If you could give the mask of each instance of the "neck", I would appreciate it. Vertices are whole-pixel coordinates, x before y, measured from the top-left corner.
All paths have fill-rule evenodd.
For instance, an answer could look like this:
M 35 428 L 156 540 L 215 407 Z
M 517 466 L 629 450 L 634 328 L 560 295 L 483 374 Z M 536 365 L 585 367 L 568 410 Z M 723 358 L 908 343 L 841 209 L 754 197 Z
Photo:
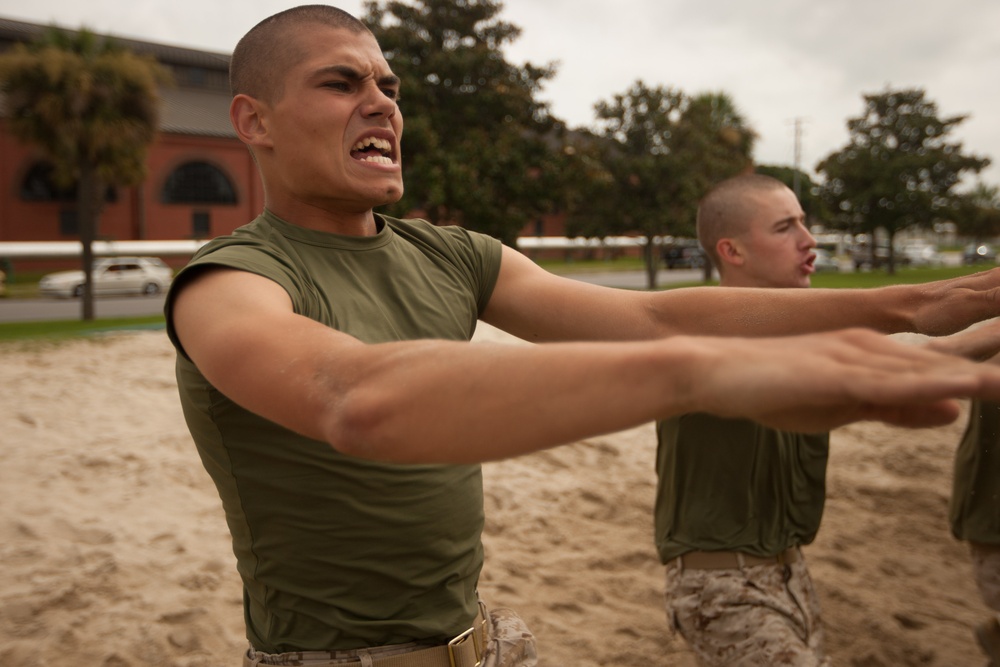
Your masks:
M 280 218 L 290 223 L 308 229 L 350 236 L 372 236 L 379 232 L 372 209 L 358 210 L 328 206 L 320 206 L 298 202 L 287 202 L 275 205 L 271 200 L 266 200 L 265 205 L 267 209 Z

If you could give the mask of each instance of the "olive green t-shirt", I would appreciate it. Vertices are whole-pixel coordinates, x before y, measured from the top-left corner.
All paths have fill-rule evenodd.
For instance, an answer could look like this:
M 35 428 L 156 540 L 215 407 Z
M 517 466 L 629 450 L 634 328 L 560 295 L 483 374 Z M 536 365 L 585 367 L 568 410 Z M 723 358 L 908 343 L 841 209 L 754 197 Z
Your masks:
M 657 423 L 658 446 L 657 457 L 658 486 L 655 507 L 655 541 L 663 564 L 689 551 L 737 551 L 762 557 L 776 554 L 792 546 L 811 543 L 818 531 L 825 499 L 825 477 L 830 435 L 789 433 L 768 428 L 747 420 L 725 419 L 695 412 Z
M 952 531 L 957 539 L 995 545 L 1000 544 L 1000 405 L 974 400 L 970 407 L 970 420 L 956 451 L 952 494 L 950 506 L 950 519 Z
M 203 267 L 220 265 L 259 274 L 284 287 L 296 312 L 371 344 L 414 339 L 469 340 L 494 288 L 500 265 L 500 242 L 457 227 L 436 227 L 424 221 L 402 221 L 378 215 L 379 233 L 370 237 L 344 236 L 303 229 L 266 212 L 252 223 L 207 244 L 176 277 L 167 299 L 168 333 L 178 350 L 177 376 L 184 415 L 204 465 L 219 490 L 244 588 L 244 608 L 248 639 L 256 649 L 266 652 L 345 649 L 418 641 L 441 641 L 469 628 L 477 610 L 475 591 L 482 563 L 483 504 L 481 470 L 478 465 L 389 465 L 341 455 L 325 443 L 300 436 L 241 408 L 208 383 L 183 352 L 168 318 L 173 298 L 188 279 Z

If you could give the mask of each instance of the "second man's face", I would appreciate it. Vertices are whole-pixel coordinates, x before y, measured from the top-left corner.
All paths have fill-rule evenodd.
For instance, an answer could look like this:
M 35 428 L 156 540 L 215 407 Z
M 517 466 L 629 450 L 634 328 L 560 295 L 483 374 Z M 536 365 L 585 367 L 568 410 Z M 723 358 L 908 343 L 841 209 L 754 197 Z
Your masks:
M 754 195 L 757 212 L 740 238 L 740 244 L 744 254 L 744 264 L 741 268 L 744 285 L 760 287 L 809 287 L 814 268 L 816 240 L 806 228 L 804 212 L 791 189 L 783 188 Z

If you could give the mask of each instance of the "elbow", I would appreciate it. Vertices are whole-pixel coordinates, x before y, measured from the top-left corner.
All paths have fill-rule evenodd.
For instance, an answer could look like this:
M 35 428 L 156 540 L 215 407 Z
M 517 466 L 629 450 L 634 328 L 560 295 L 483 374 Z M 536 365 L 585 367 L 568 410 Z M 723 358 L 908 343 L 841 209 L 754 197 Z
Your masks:
M 359 458 L 383 461 L 396 461 L 401 454 L 393 444 L 395 440 L 391 434 L 393 418 L 392 401 L 385 397 L 374 396 L 367 392 L 353 391 L 351 395 L 340 400 L 321 427 L 322 437 L 334 450 L 342 454 Z

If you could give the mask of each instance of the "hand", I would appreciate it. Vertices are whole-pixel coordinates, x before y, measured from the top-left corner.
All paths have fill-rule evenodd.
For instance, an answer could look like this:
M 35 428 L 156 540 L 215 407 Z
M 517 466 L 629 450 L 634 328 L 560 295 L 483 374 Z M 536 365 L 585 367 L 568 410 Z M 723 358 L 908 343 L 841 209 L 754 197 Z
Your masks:
M 933 336 L 942 336 L 962 331 L 977 322 L 1000 316 L 1000 267 L 963 277 L 904 287 L 918 290 L 924 298 L 913 316 L 914 331 Z
M 989 400 L 1000 400 L 1000 366 L 979 364 L 935 350 L 926 345 L 908 345 L 871 331 L 855 329 L 813 335 L 765 339 L 717 339 L 712 351 L 717 354 L 694 399 L 697 410 L 730 417 L 748 418 L 771 427 L 800 432 L 822 432 L 855 421 L 876 420 L 903 427 L 927 427 L 948 424 L 959 416 L 959 406 L 953 399 L 976 396 Z
M 964 331 L 948 336 L 930 339 L 924 343 L 930 349 L 944 353 L 963 357 L 975 361 L 984 361 L 994 357 L 1000 353 L 1000 318 L 996 318 L 971 327 Z

